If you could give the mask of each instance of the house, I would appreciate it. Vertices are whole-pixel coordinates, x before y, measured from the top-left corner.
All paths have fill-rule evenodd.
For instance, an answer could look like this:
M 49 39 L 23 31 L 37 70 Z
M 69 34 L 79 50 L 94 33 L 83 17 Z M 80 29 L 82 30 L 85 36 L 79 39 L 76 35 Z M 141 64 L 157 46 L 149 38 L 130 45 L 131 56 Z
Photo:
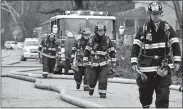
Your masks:
M 161 3 L 163 10 L 163 14 L 162 19 L 168 22 L 176 32 L 179 38 L 181 39 L 179 39 L 181 50 L 182 48 L 182 36 L 180 35 L 180 31 L 182 31 L 180 28 L 176 15 L 175 9 L 172 1 L 157 1 Z M 147 9 L 147 7 L 150 2 L 153 2 L 151 1 L 132 1 L 135 2 L 135 8 L 142 7 L 142 6 L 145 7 L 146 11 Z M 182 10 L 182 1 L 180 1 L 182 0 L 178 1 L 180 6 L 180 10 L 178 11 L 181 11 L 181 15 L 183 11 Z
M 118 26 L 123 25 L 125 28 L 124 37 L 123 39 L 124 45 L 131 45 L 133 42 L 133 40 L 137 31 L 138 31 L 138 28 L 144 24 L 148 19 L 149 21 L 149 18 L 144 7 L 139 7 L 137 8 L 121 12 L 114 13 L 113 15 L 116 16 L 117 20 L 117 27 L 120 27 Z
M 149 21 L 149 15 L 147 13 L 147 8 L 148 4 L 152 2 L 153 1 L 132 1 L 135 2 L 135 8 L 133 9 L 121 12 L 114 13 L 113 15 L 116 16 L 117 20 L 117 27 L 120 27 L 118 26 L 123 25 L 125 28 L 125 34 L 123 39 L 124 41 L 124 45 L 131 45 L 133 42 L 133 40 L 137 31 L 139 27 L 140 26 L 144 24 L 148 19 Z M 177 19 L 176 14 L 174 8 L 173 2 L 171 1 L 159 1 L 162 5 L 164 13 L 163 11 L 163 14 L 162 19 L 168 22 L 174 29 L 177 33 L 181 30 L 180 29 Z M 181 3 L 179 3 L 182 10 L 182 1 L 178 1 Z M 180 41 L 182 42 L 181 39 Z
M 171 24 L 172 27 L 176 30 L 180 30 L 180 28 L 177 21 L 176 13 L 174 9 L 174 6 L 172 1 L 157 1 L 161 3 L 163 10 L 163 14 L 162 19 L 166 21 L 170 24 Z M 145 7 L 145 8 L 147 12 L 147 8 L 148 4 L 152 2 L 153 1 L 134 1 L 135 3 L 135 8 L 142 7 L 142 6 Z M 180 7 L 182 10 L 182 1 L 179 1 Z

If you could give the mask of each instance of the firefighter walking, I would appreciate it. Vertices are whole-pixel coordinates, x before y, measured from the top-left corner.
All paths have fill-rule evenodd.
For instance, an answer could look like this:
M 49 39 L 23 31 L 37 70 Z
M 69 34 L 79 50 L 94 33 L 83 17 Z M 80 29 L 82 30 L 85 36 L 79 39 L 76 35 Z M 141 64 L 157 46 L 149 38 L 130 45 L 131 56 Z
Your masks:
M 68 75 L 70 67 L 71 67 L 71 56 L 72 48 L 74 44 L 76 41 L 72 32 L 69 31 L 67 34 L 68 38 L 66 39 L 64 44 L 65 52 L 65 59 L 66 57 L 65 66 L 65 75 Z
M 169 106 L 169 97 L 170 91 L 169 87 L 172 83 L 171 78 L 171 73 L 170 71 L 173 67 L 176 72 L 179 69 L 181 60 L 181 54 L 179 42 L 175 32 L 171 26 L 165 21 L 161 21 L 161 15 L 163 12 L 161 4 L 158 2 L 153 2 L 148 5 L 148 13 L 150 17 L 150 21 L 146 23 L 140 28 L 139 29 L 134 40 L 133 45 L 132 51 L 131 58 L 132 69 L 137 72 L 139 73 L 136 81 L 139 88 L 139 98 L 143 108 L 149 108 L 152 102 L 153 97 L 153 93 L 155 90 L 156 96 L 156 100 L 155 104 L 157 108 L 168 108 Z M 172 49 L 173 53 L 173 63 L 170 56 L 170 46 Z
M 83 61 L 87 62 L 88 64 L 87 70 L 89 74 L 89 95 L 93 95 L 95 86 L 96 86 L 97 81 L 99 82 L 98 87 L 99 94 L 101 98 L 106 98 L 107 82 L 109 72 L 110 74 L 109 56 L 111 57 L 111 64 L 115 69 L 116 65 L 115 50 L 115 49 L 109 37 L 105 35 L 107 28 L 106 30 L 106 25 L 102 22 L 98 22 L 94 29 L 95 35 L 90 37 L 86 47 L 85 50 L 84 54 Z
M 74 78 L 76 82 L 76 88 L 79 89 L 80 89 L 80 86 L 82 82 L 82 76 L 84 76 L 84 82 L 83 87 L 84 85 L 84 91 L 89 91 L 89 89 L 88 80 L 89 76 L 87 72 L 87 69 L 84 63 L 83 62 L 84 51 L 87 43 L 90 36 L 91 32 L 89 28 L 84 28 L 81 33 L 82 35 L 82 37 L 78 40 L 77 40 L 72 49 L 72 54 L 71 56 L 73 61 L 72 61 L 73 63 L 73 67 L 75 68 L 73 68 L 75 72 L 74 74 Z
M 54 72 L 54 68 L 56 59 L 56 52 L 59 48 L 58 43 L 56 43 L 55 34 L 53 33 L 51 33 L 46 39 L 42 41 L 38 49 L 40 52 L 43 48 L 43 54 L 42 52 L 43 58 L 43 76 L 46 78 L 48 74 L 52 74 Z

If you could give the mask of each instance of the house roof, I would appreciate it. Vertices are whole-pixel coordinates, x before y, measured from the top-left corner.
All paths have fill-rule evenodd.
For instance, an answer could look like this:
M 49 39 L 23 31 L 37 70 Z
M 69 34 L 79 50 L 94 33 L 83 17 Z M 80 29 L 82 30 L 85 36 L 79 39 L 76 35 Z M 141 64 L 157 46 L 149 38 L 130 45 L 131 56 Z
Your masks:
M 114 13 L 113 15 L 118 16 L 120 16 L 126 18 L 148 18 L 148 15 L 145 8 L 143 7 L 140 7 L 133 9 L 121 12 Z

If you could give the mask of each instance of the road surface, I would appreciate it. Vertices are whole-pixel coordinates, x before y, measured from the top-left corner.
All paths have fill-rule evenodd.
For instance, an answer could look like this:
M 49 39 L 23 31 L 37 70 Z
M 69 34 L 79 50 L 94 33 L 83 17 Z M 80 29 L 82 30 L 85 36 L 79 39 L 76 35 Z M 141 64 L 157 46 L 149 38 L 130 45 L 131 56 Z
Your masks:
M 34 87 L 34 83 L 29 82 L 5 77 L 6 78 L 2 78 L 2 107 L 43 107 L 56 107 L 68 107 L 78 107 L 76 106 L 68 103 L 60 99 L 59 95 L 57 92 L 53 92 L 44 90 L 37 89 Z M 93 96 L 89 96 L 88 92 L 84 91 L 82 86 L 79 90 L 76 89 L 76 85 L 74 80 L 58 79 L 41 79 L 42 82 L 46 84 L 53 84 L 59 87 L 65 87 L 66 89 L 67 94 L 76 97 L 101 105 L 105 107 L 115 108 L 136 107 L 141 107 L 141 105 L 139 101 L 138 89 L 137 85 L 130 84 L 108 83 L 107 95 L 107 99 L 103 99 L 99 98 L 97 87 L 96 86 L 94 94 Z M 182 107 L 182 93 L 177 91 L 171 90 L 170 95 L 170 107 Z M 16 60 L 20 57 L 18 52 L 15 52 L 11 51 L 11 56 L 6 58 L 4 58 L 4 60 L 6 64 L 11 60 L 11 61 Z M 25 69 L 29 67 L 17 67 L 19 68 L 12 67 L 2 67 L 2 73 L 4 74 L 9 73 L 9 71 L 17 69 Z M 27 60 L 27 61 L 16 64 L 18 65 L 39 65 L 39 62 L 35 60 Z M 153 102 L 151 106 L 151 107 L 155 107 L 155 95 L 154 93 Z M 32 71 L 32 73 L 39 73 L 42 71 L 40 70 L 36 71 Z

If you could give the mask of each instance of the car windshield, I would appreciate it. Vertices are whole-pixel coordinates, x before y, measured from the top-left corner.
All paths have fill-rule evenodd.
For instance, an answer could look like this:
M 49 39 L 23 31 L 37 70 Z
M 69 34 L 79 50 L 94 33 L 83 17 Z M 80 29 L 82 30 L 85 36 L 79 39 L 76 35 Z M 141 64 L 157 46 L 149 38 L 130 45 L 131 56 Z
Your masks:
M 14 41 L 12 41 L 11 44 L 16 44 L 16 42 Z
M 39 42 L 37 41 L 25 41 L 24 45 L 25 43 L 25 46 L 38 46 L 39 44 Z
M 7 41 L 6 44 L 16 44 L 16 42 L 14 41 Z

